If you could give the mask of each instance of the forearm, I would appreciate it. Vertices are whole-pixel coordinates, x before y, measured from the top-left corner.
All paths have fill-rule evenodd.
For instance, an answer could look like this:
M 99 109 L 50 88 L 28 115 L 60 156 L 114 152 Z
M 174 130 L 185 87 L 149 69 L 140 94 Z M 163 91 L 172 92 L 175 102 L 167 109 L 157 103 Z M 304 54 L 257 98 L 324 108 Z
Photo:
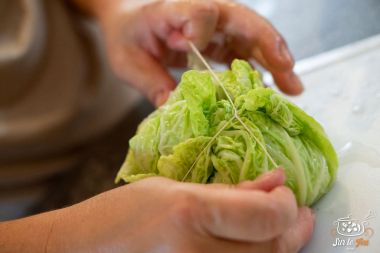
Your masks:
M 37 252 L 47 252 L 47 247 L 49 243 L 49 239 L 53 228 L 58 216 L 62 213 L 58 210 L 33 216 L 30 217 L 12 221 L 2 222 L 0 224 L 0 248 L 2 253 L 8 253 L 14 252 L 21 253 L 26 252 L 30 253 Z
M 70 207 L 49 212 L 17 220 L 0 223 L 0 253 L 28 253 L 41 252 L 48 253 L 52 252 L 56 253 L 77 252 L 90 252 L 89 246 L 97 247 L 95 241 L 91 239 L 91 235 L 99 231 L 97 222 L 87 224 L 87 221 L 92 218 L 102 224 L 107 221 L 102 220 L 102 215 L 97 216 L 97 212 L 93 212 L 92 206 L 99 212 L 102 213 L 102 206 L 98 204 L 96 200 L 101 199 L 103 195 L 98 196 Z

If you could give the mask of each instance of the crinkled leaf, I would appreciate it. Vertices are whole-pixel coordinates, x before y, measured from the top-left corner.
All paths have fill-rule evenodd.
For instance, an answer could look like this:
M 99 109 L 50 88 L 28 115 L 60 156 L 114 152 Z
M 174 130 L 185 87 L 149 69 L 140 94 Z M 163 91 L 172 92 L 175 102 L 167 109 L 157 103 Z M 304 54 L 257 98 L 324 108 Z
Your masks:
M 119 173 L 117 179 L 132 182 L 149 176 L 160 175 L 180 181 L 203 183 L 213 182 L 235 184 L 245 180 L 251 180 L 278 165 L 284 168 L 287 176 L 286 185 L 292 189 L 300 205 L 311 205 L 330 189 L 335 179 L 338 163 L 335 151 L 320 124 L 295 105 L 270 88 L 264 88 L 259 73 L 253 70 L 247 61 L 235 60 L 232 64 L 231 70 L 217 73 L 224 86 L 214 80 L 208 71 L 189 71 L 184 74 L 179 85 L 165 104 L 144 121 L 138 129 L 136 136 L 131 139 L 130 148 L 126 160 Z M 230 104 L 230 97 L 234 104 Z
M 158 162 L 158 167 L 159 175 L 180 181 L 187 181 L 201 183 L 206 183 L 212 171 L 210 156 L 210 147 L 207 146 L 211 139 L 210 137 L 199 136 L 201 137 L 191 138 L 175 146 L 173 154 L 166 156 L 161 156 Z

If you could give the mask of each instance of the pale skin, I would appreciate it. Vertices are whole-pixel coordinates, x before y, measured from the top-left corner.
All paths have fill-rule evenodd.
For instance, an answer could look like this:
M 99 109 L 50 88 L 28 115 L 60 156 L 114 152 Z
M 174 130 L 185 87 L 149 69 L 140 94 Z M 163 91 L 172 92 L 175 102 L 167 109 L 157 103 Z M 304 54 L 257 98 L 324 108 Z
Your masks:
M 243 182 L 236 186 L 222 185 L 203 185 L 177 182 L 162 178 L 150 178 L 106 192 L 73 206 L 17 220 L 0 223 L 0 252 L 183 252 L 187 253 L 208 252 L 267 252 L 274 253 L 297 252 L 310 238 L 313 230 L 314 216 L 309 208 L 297 206 L 294 195 L 284 184 L 285 179 L 284 170 L 278 169 L 264 175 L 253 181 Z M 141 91 L 153 103 L 158 106 L 166 100 L 175 83 L 166 70 L 168 66 L 183 66 L 189 49 L 186 41 L 190 40 L 208 56 L 218 61 L 228 63 L 234 58 L 254 59 L 270 71 L 281 90 L 289 94 L 298 94 L 303 91 L 301 83 L 293 71 L 294 62 L 282 37 L 266 20 L 254 12 L 230 1 L 212 0 L 143 1 L 139 0 L 71 0 L 74 4 L 98 22 L 104 34 L 110 64 L 117 75 Z M 215 43 L 215 37 L 219 37 L 219 42 Z
M 0 223 L 0 245 L 3 252 L 142 252 L 183 252 L 196 253 L 201 252 L 246 253 L 278 253 L 297 252 L 309 239 L 313 231 L 314 216 L 309 208 L 298 208 L 292 192 L 283 185 L 285 178 L 283 170 L 279 169 L 263 175 L 254 181 L 244 182 L 236 186 L 218 185 L 203 185 L 177 182 L 162 178 L 151 178 L 101 194 L 79 204 L 66 208 L 15 221 Z
M 186 66 L 186 53 L 189 49 L 186 40 L 190 40 L 209 57 L 220 62 L 229 63 L 233 58 L 254 59 L 271 72 L 279 88 L 287 94 L 296 95 L 302 92 L 302 84 L 293 71 L 294 61 L 283 38 L 268 21 L 253 11 L 243 6 L 227 0 L 170 0 L 166 1 L 148 0 L 90 0 L 74 0 L 79 7 L 99 22 L 105 38 L 110 63 L 116 74 L 141 91 L 155 105 L 161 105 L 167 98 L 170 92 L 176 85 L 172 77 L 168 74 L 167 66 Z

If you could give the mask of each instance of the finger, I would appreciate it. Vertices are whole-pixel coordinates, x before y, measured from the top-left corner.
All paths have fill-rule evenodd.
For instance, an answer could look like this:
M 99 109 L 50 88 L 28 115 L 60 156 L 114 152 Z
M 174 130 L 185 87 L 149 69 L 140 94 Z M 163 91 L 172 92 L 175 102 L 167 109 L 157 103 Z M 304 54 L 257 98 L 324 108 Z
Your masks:
M 189 252 L 206 252 L 229 253 L 245 253 L 264 252 L 262 253 L 272 252 L 273 245 L 269 243 L 258 243 L 244 242 L 228 240 L 223 239 L 219 238 L 215 238 L 203 237 L 203 241 L 198 243 L 194 250 Z
M 228 1 L 219 1 L 220 16 L 218 25 L 218 29 L 221 30 L 234 41 L 234 44 L 239 43 L 248 54 L 252 54 L 252 50 L 257 47 L 260 50 L 268 64 L 273 68 L 279 70 L 286 70 L 293 67 L 294 62 L 292 57 L 283 38 L 267 20 L 252 10 L 242 5 L 236 4 L 232 4 Z
M 255 48 L 252 52 L 253 56 L 258 63 L 262 66 L 268 70 L 270 70 L 272 73 L 273 78 L 278 87 L 285 93 L 291 95 L 296 95 L 300 94 L 303 90 L 303 88 L 302 83 L 294 72 L 293 70 L 283 71 L 279 71 L 275 69 L 271 68 L 271 67 L 267 62 L 265 58 L 259 48 Z
M 275 82 L 280 89 L 281 90 L 285 93 L 291 95 L 296 95 L 300 94 L 303 90 L 303 86 L 298 84 L 301 84 L 301 82 L 297 75 L 292 71 L 288 71 L 286 72 L 272 72 L 272 75 Z
M 219 0 L 220 18 L 219 17 L 218 29 L 222 30 L 226 35 L 231 37 L 231 45 L 237 50 L 238 54 L 245 57 L 252 56 L 272 73 L 278 79 L 279 71 L 285 75 L 290 76 L 294 63 L 294 61 L 287 47 L 286 43 L 282 37 L 269 22 L 255 12 L 247 8 L 237 4 L 231 4 L 231 2 Z M 277 83 L 279 87 L 286 91 L 290 90 L 294 93 L 300 93 L 302 90 L 302 85 L 300 81 L 293 78 L 292 80 L 280 79 L 284 82 Z
M 275 244 L 276 250 L 273 252 L 284 252 L 295 253 L 299 251 L 310 239 L 312 235 L 314 227 L 315 217 L 313 213 L 310 208 L 304 207 L 299 209 L 298 216 L 295 224 L 290 228 L 280 237 L 276 240 Z
M 116 48 L 112 49 L 116 57 L 111 57 L 114 70 L 119 77 L 128 82 L 142 92 L 154 105 L 158 106 L 164 103 L 168 97 L 171 90 L 175 89 L 175 81 L 165 69 L 150 55 L 145 51 L 139 48 L 132 46 L 128 46 L 121 49 Z
M 252 242 L 263 241 L 271 239 L 276 237 L 285 231 L 295 220 L 297 216 L 297 206 L 295 198 L 291 190 L 283 186 L 279 186 L 269 193 L 261 191 L 244 191 L 237 189 L 230 189 L 222 190 L 209 188 L 198 192 L 205 201 L 204 211 L 200 216 L 199 222 L 204 231 L 216 237 L 234 240 Z
M 298 252 L 310 239 L 313 231 L 315 217 L 314 216 L 309 208 L 300 208 L 298 211 L 298 215 L 294 224 L 282 235 L 272 240 L 256 243 L 242 242 L 238 241 L 224 240 L 219 238 L 217 239 L 207 239 L 207 243 L 202 246 L 203 249 L 209 249 L 207 252 L 237 253 L 242 252 L 242 253 L 259 252 L 294 253 Z
M 156 16 L 163 17 L 165 21 L 169 26 L 169 28 L 163 29 L 158 34 L 163 40 L 167 42 L 168 47 L 175 50 L 186 51 L 189 49 L 187 40 L 191 40 L 199 49 L 203 49 L 207 45 L 213 34 L 216 28 L 219 12 L 218 7 L 211 1 L 171 1 L 159 5 L 158 10 L 162 14 Z
M 252 51 L 252 55 L 255 60 L 263 67 L 268 70 L 270 70 L 272 69 L 270 65 L 271 64 L 268 64 L 260 49 L 258 48 L 254 48 Z
M 276 169 L 269 172 L 265 173 L 252 181 L 244 181 L 236 185 L 232 184 L 228 184 L 216 183 L 204 185 L 202 184 L 191 184 L 195 187 L 213 189 L 231 189 L 254 190 L 260 190 L 268 192 L 281 185 L 284 185 L 285 181 L 285 172 L 281 167 L 280 169 Z
M 229 49 L 225 44 L 221 44 L 213 42 L 210 42 L 206 49 L 201 53 L 216 62 L 220 63 L 224 63 L 230 66 L 233 60 L 237 58 L 241 58 L 234 51 Z
M 168 50 L 165 55 L 161 58 L 161 62 L 164 66 L 176 68 L 185 68 L 188 64 L 187 54 L 184 52 L 180 52 L 172 50 Z
M 238 189 L 255 190 L 260 190 L 269 192 L 275 188 L 284 184 L 286 179 L 284 170 L 280 168 L 281 169 L 276 169 L 266 173 L 260 176 L 256 179 L 252 181 L 245 181 L 240 183 L 237 187 Z

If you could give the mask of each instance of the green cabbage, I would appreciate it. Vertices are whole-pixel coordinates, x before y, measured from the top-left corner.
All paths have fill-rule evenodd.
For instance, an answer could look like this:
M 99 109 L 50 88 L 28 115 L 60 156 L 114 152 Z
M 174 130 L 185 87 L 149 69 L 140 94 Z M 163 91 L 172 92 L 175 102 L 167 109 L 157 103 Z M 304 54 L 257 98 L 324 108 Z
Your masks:
M 181 181 L 201 183 L 217 183 L 236 184 L 245 180 L 252 180 L 261 174 L 279 166 L 284 167 L 287 178 L 286 185 L 292 189 L 300 205 L 311 205 L 330 189 L 335 180 L 338 164 L 336 153 L 322 128 L 317 122 L 298 107 L 273 90 L 263 86 L 259 73 L 253 70 L 247 62 L 236 59 L 232 64 L 231 69 L 217 74 L 223 85 L 215 81 L 210 72 L 192 70 L 184 73 L 181 82 L 166 103 L 144 120 L 138 128 L 136 135 L 130 141 L 130 148 L 125 162 L 119 172 L 116 181 L 133 182 L 149 176 L 162 176 Z

